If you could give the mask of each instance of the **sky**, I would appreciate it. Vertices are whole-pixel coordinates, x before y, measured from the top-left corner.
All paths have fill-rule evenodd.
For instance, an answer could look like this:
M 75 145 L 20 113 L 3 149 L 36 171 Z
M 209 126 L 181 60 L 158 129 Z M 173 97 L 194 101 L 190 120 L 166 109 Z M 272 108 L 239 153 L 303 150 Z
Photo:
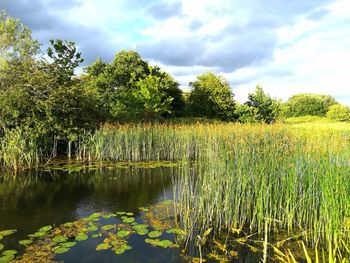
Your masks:
M 6 10 L 10 16 L 18 18 L 32 29 L 34 38 L 38 39 L 46 50 L 50 39 L 58 38 L 76 42 L 87 66 L 99 57 L 106 62 L 112 61 L 116 53 L 122 50 L 135 50 L 153 65 L 158 65 L 164 70 L 172 74 L 182 89 L 187 90 L 189 82 L 195 80 L 197 75 L 210 71 L 222 76 L 229 82 L 238 101 L 243 102 L 258 84 L 271 96 L 285 100 L 293 94 L 304 93 L 330 94 L 340 102 L 350 106 L 350 0 L 179 0 L 0 0 L 0 10 Z

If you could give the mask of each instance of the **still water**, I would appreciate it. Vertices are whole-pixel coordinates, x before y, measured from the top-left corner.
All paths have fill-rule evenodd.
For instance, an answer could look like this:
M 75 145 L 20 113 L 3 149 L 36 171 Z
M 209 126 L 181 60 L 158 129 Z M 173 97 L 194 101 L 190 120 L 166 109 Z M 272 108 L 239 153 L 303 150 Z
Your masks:
M 129 211 L 137 224 L 150 223 L 145 221 L 144 214 L 140 208 L 147 207 L 160 203 L 165 200 L 173 199 L 172 183 L 177 174 L 178 169 L 174 167 L 139 168 L 131 166 L 124 168 L 107 168 L 51 169 L 23 172 L 15 176 L 10 173 L 2 172 L 0 176 L 0 230 L 11 229 L 17 229 L 15 233 L 3 237 L 0 243 L 4 245 L 3 250 L 17 250 L 16 259 L 23 259 L 21 256 L 25 253 L 26 246 L 18 244 L 20 240 L 29 240 L 28 235 L 35 233 L 44 226 L 50 226 L 54 229 L 67 222 L 74 222 L 88 217 L 94 213 L 114 214 L 119 211 Z M 88 233 L 89 238 L 80 242 L 73 241 L 77 243 L 65 253 L 44 257 L 46 262 L 56 261 L 75 262 L 189 262 L 189 260 L 182 257 L 180 248 L 164 248 L 157 246 L 153 246 L 145 242 L 146 237 L 134 233 L 127 237 L 128 245 L 133 248 L 117 255 L 112 249 L 97 251 L 95 247 L 104 242 L 106 236 L 91 238 L 92 234 Z M 231 262 L 259 262 L 260 257 L 243 250 L 239 252 L 241 257 L 231 260 Z M 114 216 L 108 218 L 98 217 L 99 226 L 124 223 L 118 218 Z M 174 235 L 164 232 L 159 238 L 174 241 Z M 21 262 L 29 262 L 34 259 L 25 259 Z M 43 258 L 35 261 L 44 261 Z M 148 228 L 152 231 L 152 227 Z M 194 254 L 198 253 L 194 250 Z

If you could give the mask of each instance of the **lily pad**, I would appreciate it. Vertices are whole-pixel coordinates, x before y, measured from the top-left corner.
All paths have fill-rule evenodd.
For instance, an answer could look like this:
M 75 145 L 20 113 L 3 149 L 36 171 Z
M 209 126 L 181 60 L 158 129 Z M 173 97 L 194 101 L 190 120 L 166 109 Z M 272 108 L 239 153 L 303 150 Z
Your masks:
M 83 241 L 87 239 L 88 237 L 86 234 L 82 233 L 78 234 L 75 238 L 77 241 Z
M 13 255 L 17 254 L 17 251 L 15 250 L 5 250 L 5 252 L 4 250 L 2 254 L 5 255 Z
M 63 225 L 63 226 L 68 228 L 72 226 L 73 226 L 73 222 L 68 222 Z
M 135 221 L 135 218 L 131 217 L 126 217 L 128 218 L 124 218 L 123 221 L 125 223 L 131 223 Z
M 3 238 L 2 234 L 1 236 L 0 234 L 0 240 L 4 239 Z
M 101 236 L 100 234 L 95 234 L 90 237 L 94 238 L 97 238 Z
M 75 246 L 76 244 L 76 242 L 63 242 L 65 243 L 61 243 L 60 245 L 65 248 L 69 248 Z
M 167 248 L 174 245 L 174 243 L 172 241 L 168 240 L 151 239 L 145 239 L 145 242 L 151 244 L 153 246 L 159 246 L 165 248 Z
M 18 230 L 12 229 L 8 230 L 6 230 L 0 231 L 0 235 L 3 236 L 7 236 L 12 234 L 16 232 Z
M 125 212 L 116 212 L 117 215 L 125 215 L 127 213 Z
M 86 229 L 90 232 L 97 231 L 98 229 L 99 228 L 95 225 L 91 225 Z
M 68 247 L 60 247 L 57 249 L 53 251 L 57 254 L 62 254 L 67 252 L 71 249 Z
M 53 238 L 52 241 L 56 243 L 61 243 L 67 241 L 68 238 L 64 236 L 57 236 Z
M 131 233 L 129 231 L 125 230 L 121 230 L 120 232 L 119 230 L 117 234 L 119 238 L 120 236 L 122 238 L 127 236 Z
M 110 214 L 104 215 L 103 218 L 107 219 L 113 217 L 117 215 L 112 213 Z
M 6 255 L 1 257 L 0 258 L 0 263 L 6 263 L 11 261 L 16 257 L 13 255 Z
M 136 231 L 137 234 L 142 236 L 143 235 L 147 235 L 149 232 L 149 230 L 147 229 L 140 229 Z
M 30 237 L 35 237 L 33 238 L 40 237 L 44 236 L 48 233 L 44 232 L 36 232 L 36 233 L 28 235 Z
M 129 216 L 133 216 L 135 214 L 131 212 L 127 212 L 126 215 Z
M 105 231 L 110 230 L 116 227 L 114 226 L 116 225 L 104 225 L 106 226 L 102 226 L 101 229 L 101 230 Z
M 148 236 L 151 238 L 156 238 L 161 236 L 162 234 L 162 232 L 158 231 L 152 231 L 148 233 Z
M 98 251 L 102 250 L 106 250 L 110 248 L 110 245 L 107 243 L 102 243 L 98 245 L 97 244 L 96 250 Z
M 46 232 L 52 229 L 52 226 L 45 226 L 41 228 L 40 227 L 39 232 Z
M 4 245 L 2 244 L 0 244 L 0 252 L 4 247 Z
M 33 243 L 33 240 L 27 239 L 29 240 L 23 240 L 19 241 L 19 244 L 23 245 L 27 245 Z

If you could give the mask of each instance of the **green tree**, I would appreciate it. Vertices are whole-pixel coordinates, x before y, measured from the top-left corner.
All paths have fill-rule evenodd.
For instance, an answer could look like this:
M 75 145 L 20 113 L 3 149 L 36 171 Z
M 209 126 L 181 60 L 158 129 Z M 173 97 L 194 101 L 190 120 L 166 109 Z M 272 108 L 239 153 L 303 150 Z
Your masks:
M 331 106 L 330 106 L 328 111 L 326 115 L 327 117 L 328 118 L 337 121 L 346 122 L 350 122 L 350 111 L 349 107 L 344 105 L 339 104 L 335 104 Z
M 301 93 L 303 94 L 298 94 L 293 96 L 285 103 L 285 107 L 286 117 L 294 117 L 310 115 L 315 116 L 321 116 L 321 117 L 325 116 L 328 111 L 330 106 L 337 104 L 336 100 L 332 97 L 328 95 L 314 94 L 305 94 Z
M 132 97 L 132 104 L 128 111 L 139 119 L 152 119 L 159 118 L 165 113 L 171 113 L 171 103 L 173 99 L 172 97 L 168 96 L 165 92 L 161 90 L 161 78 L 156 76 L 149 75 L 145 79 L 141 79 L 137 82 L 135 84 L 137 88 L 133 90 Z
M 257 86 L 255 92 L 253 93 L 248 94 L 248 100 L 245 104 L 250 107 L 254 108 L 256 113 L 255 117 L 258 122 L 262 122 L 271 123 L 275 121 L 277 117 L 279 110 L 279 105 L 278 101 L 272 98 L 264 92 L 262 88 L 259 86 Z
M 220 76 L 216 76 L 214 73 L 208 72 L 197 77 L 197 81 L 190 83 L 191 92 L 188 98 L 189 109 L 189 113 L 194 116 L 198 117 L 219 118 L 225 120 L 232 120 L 234 117 L 234 95 L 230 88 L 229 84 L 224 78 Z
M 14 60 L 19 60 L 23 61 L 27 60 L 32 59 L 38 54 L 40 46 L 38 41 L 32 39 L 31 31 L 28 27 L 24 25 L 18 20 L 9 17 L 5 11 L 0 11 L 0 69 L 4 67 L 7 62 Z
M 63 41 L 59 39 L 55 40 L 49 40 L 53 48 L 49 47 L 47 51 L 48 56 L 53 60 L 54 72 L 56 76 L 57 80 L 60 85 L 72 85 L 72 79 L 74 75 L 74 70 L 85 60 L 81 57 L 81 53 L 77 51 L 76 47 L 74 42 L 67 41 Z

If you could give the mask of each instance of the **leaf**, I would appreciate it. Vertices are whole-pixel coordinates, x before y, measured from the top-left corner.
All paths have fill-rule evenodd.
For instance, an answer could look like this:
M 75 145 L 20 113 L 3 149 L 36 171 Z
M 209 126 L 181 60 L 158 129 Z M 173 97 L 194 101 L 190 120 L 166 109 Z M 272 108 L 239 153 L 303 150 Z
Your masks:
M 125 249 L 121 247 L 122 248 L 119 248 L 115 250 L 115 254 L 120 255 L 118 254 L 123 254 L 125 251 Z
M 41 237 L 46 235 L 48 233 L 44 232 L 36 232 L 36 233 L 28 235 L 30 237 L 35 237 L 33 238 L 37 237 Z
M 0 240 L 4 239 L 3 238 L 2 234 L 1 236 L 0 234 Z
M 74 246 L 78 243 L 74 242 L 63 242 L 65 243 L 61 243 L 60 245 L 65 248 L 69 248 Z
M 119 230 L 117 234 L 119 238 L 120 236 L 122 238 L 127 236 L 131 233 L 129 231 L 125 230 L 121 230 L 120 232 Z
M 109 225 L 106 225 L 101 227 L 101 230 L 106 231 L 107 231 L 111 229 L 115 228 L 115 225 L 111 225 L 113 224 Z
M 46 232 L 52 229 L 52 226 L 45 226 L 41 228 L 40 227 L 39 232 Z
M 162 234 L 162 232 L 158 231 L 152 231 L 148 233 L 148 236 L 151 238 L 156 238 L 161 236 Z
M 1 257 L 0 258 L 0 263 L 6 263 L 11 261 L 16 257 L 13 255 L 6 255 Z
M 0 244 L 0 252 L 4 247 L 4 245 L 2 244 Z
M 83 241 L 87 239 L 88 237 L 86 234 L 82 233 L 78 234 L 75 238 L 77 241 Z
M 19 241 L 19 244 L 23 245 L 27 245 L 33 243 L 33 240 L 27 239 L 29 240 L 23 240 Z
M 57 249 L 53 251 L 57 254 L 62 254 L 67 252 L 71 249 L 68 247 L 60 247 Z
M 96 250 L 98 251 L 102 250 L 106 250 L 110 248 L 110 245 L 107 243 L 102 243 L 98 245 L 97 244 Z
M 56 243 L 59 243 L 67 241 L 68 238 L 64 236 L 57 236 L 53 238 L 52 241 Z
M 125 212 L 116 212 L 117 215 L 125 215 L 127 213 Z
M 16 232 L 18 230 L 12 229 L 8 230 L 6 230 L 0 231 L 0 235 L 3 236 L 7 236 L 12 234 Z
M 5 252 L 4 250 L 2 254 L 5 255 L 13 255 L 17 254 L 17 251 L 15 250 L 6 250 Z
M 148 229 L 139 229 L 138 231 L 137 229 L 137 234 L 140 235 L 146 235 L 150 232 L 149 231 Z
M 126 217 L 128 218 L 124 218 L 123 221 L 125 223 L 131 223 L 135 221 L 135 218 L 131 217 Z
M 86 229 L 90 232 L 97 231 L 98 229 L 99 228 L 95 225 L 91 225 Z
M 72 226 L 73 226 L 73 222 L 68 222 L 63 225 L 63 226 L 68 228 Z
M 131 212 L 127 212 L 126 215 L 129 216 L 133 216 L 135 214 Z

